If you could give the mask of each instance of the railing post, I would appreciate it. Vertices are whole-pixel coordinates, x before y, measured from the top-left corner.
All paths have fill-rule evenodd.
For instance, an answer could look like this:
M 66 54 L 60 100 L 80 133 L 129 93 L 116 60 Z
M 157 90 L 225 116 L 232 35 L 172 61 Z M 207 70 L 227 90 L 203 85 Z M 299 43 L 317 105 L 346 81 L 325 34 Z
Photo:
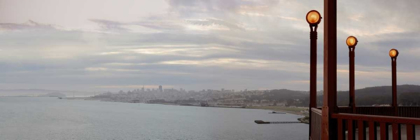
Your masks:
M 347 122 L 348 126 L 347 127 L 347 132 L 348 140 L 355 140 L 355 131 L 354 120 L 348 119 Z
M 401 133 L 400 124 L 396 123 L 394 123 L 393 122 L 392 127 L 393 140 L 401 140 Z
M 331 115 L 336 112 L 337 108 L 336 96 L 337 90 L 337 30 L 337 0 L 324 0 L 324 15 L 325 19 L 324 24 L 324 101 L 322 111 L 323 111 L 322 116 L 322 140 L 337 140 L 337 120 L 331 118 Z
M 416 138 L 415 139 L 416 135 L 415 130 L 415 125 L 411 124 L 407 124 L 406 126 L 407 134 L 407 140 L 415 140 Z
M 344 139 L 345 133 L 343 128 L 344 124 L 343 126 L 343 120 L 341 119 L 337 119 L 338 127 L 338 140 L 344 140 L 345 138 Z
M 369 140 L 377 140 L 377 129 L 375 123 L 376 122 L 370 121 L 369 124 Z
M 358 123 L 358 140 L 365 140 L 366 138 L 366 133 L 365 126 L 363 120 L 359 120 Z
M 388 127 L 388 126 L 385 122 L 381 122 L 380 125 L 380 139 L 383 140 L 389 140 Z

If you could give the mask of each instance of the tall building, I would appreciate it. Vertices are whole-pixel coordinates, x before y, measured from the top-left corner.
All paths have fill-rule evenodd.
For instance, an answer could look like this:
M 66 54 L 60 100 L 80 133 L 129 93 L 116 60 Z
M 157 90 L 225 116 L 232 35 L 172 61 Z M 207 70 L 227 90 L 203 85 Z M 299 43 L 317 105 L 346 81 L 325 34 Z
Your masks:
M 159 85 L 159 92 L 163 92 L 162 85 Z

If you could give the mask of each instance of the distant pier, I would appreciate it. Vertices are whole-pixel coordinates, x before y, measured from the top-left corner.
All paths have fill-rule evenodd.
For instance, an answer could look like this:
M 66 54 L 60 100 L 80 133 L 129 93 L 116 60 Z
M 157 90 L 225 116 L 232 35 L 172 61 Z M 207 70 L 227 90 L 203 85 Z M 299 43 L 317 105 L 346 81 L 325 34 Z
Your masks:
M 255 120 L 254 122 L 258 124 L 283 124 L 298 123 L 303 123 L 299 121 L 286 121 L 272 122 L 268 122 L 260 120 Z

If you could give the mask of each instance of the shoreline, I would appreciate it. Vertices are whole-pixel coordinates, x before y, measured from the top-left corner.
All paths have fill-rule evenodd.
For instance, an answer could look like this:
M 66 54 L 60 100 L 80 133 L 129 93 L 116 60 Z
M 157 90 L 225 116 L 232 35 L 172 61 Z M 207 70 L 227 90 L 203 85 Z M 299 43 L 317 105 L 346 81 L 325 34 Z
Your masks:
M 304 111 L 308 109 L 304 107 L 295 107 L 275 106 L 251 106 L 247 107 L 241 106 L 205 106 L 197 105 L 183 104 L 163 103 L 141 103 L 144 104 L 154 104 L 163 105 L 182 106 L 201 107 L 221 108 L 229 108 L 248 109 L 257 109 L 270 111 L 266 113 L 275 112 L 277 112 L 272 114 L 280 114 L 280 112 L 283 113 L 291 114 L 300 116 L 302 116 L 296 120 L 300 121 L 302 123 L 308 124 L 309 122 L 309 113 Z M 63 98 L 61 99 L 76 100 L 94 100 L 96 99 L 86 98 L 76 98 L 72 97 L 74 98 Z M 129 102 L 120 102 L 123 103 L 131 103 Z M 111 101 L 103 101 L 106 102 L 113 102 Z M 99 100 L 97 101 L 101 101 L 103 100 Z M 139 103 L 141 102 L 136 102 Z
M 208 106 L 190 105 L 173 104 L 167 103 L 143 103 L 146 104 L 152 104 L 165 105 L 182 106 L 201 107 L 221 108 L 229 108 L 248 109 L 254 109 L 265 110 L 270 111 L 266 113 L 269 113 L 273 111 L 275 111 L 278 113 L 272 113 L 275 114 L 280 114 L 282 113 L 287 114 L 291 114 L 295 115 L 300 116 L 297 120 L 302 123 L 307 124 L 309 124 L 309 114 L 301 111 L 303 111 L 307 109 L 304 107 L 291 107 L 273 106 L 258 106 L 248 107 L 230 106 Z
M 308 113 L 304 113 L 300 111 L 306 110 L 306 108 L 300 107 L 291 107 L 273 106 L 253 106 L 249 107 L 235 106 L 209 106 L 191 105 L 174 104 L 168 103 L 143 103 L 146 104 L 153 104 L 166 105 L 183 106 L 201 107 L 221 108 L 230 108 L 247 109 L 256 109 L 272 111 L 280 112 L 297 115 L 302 116 L 308 116 Z
M 180 104 L 166 103 L 143 103 L 146 104 L 153 104 L 166 105 L 185 106 L 203 107 L 222 108 L 230 108 L 249 109 L 258 109 L 272 111 L 285 113 L 297 115 L 305 117 L 305 116 L 309 116 L 307 112 L 301 112 L 308 109 L 304 107 L 293 107 L 275 106 L 249 106 L 245 107 L 241 106 L 209 106 L 191 105 Z M 65 98 L 61 98 L 63 99 L 72 100 L 95 100 L 88 97 L 69 97 Z M 106 102 L 115 102 L 113 101 L 103 101 Z M 122 102 L 125 103 L 131 103 L 129 102 Z M 99 100 L 97 101 L 101 101 L 103 100 Z

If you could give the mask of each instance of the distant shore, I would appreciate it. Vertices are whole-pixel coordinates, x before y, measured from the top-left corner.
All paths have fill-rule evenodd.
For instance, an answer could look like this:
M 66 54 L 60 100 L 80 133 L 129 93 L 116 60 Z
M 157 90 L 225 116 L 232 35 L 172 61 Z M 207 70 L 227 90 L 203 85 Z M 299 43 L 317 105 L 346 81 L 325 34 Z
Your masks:
M 260 109 L 286 113 L 298 115 L 305 116 L 309 115 L 307 114 L 309 113 L 304 113 L 304 110 L 308 109 L 304 107 L 294 107 L 276 106 L 249 106 L 245 107 L 237 106 L 205 106 L 205 107 L 224 108 L 233 108 L 252 109 Z M 181 104 L 163 103 L 145 103 L 148 104 L 157 104 L 168 105 L 187 106 L 196 106 L 201 107 L 198 105 L 187 105 Z M 84 100 L 92 100 L 91 98 L 87 97 L 68 97 L 63 99 L 73 100 L 75 99 Z
M 245 107 L 241 106 L 204 106 L 187 104 L 183 104 L 163 103 L 144 103 L 147 104 L 155 104 L 166 105 L 185 106 L 203 107 L 222 108 L 232 108 L 251 109 L 257 109 L 268 110 L 270 111 L 266 113 L 269 113 L 274 112 L 281 113 L 279 112 L 286 113 L 297 115 L 304 116 L 304 117 L 297 119 L 301 122 L 304 123 L 308 123 L 309 121 L 307 120 L 309 115 L 308 114 L 306 110 L 308 109 L 304 107 L 295 107 L 275 106 L 249 106 Z M 91 98 L 87 97 L 69 97 L 67 98 L 63 98 L 61 99 L 76 100 L 92 100 Z M 129 103 L 131 102 L 127 102 L 125 103 Z
M 257 109 L 268 110 L 270 111 L 266 113 L 272 113 L 270 112 L 274 111 L 278 113 L 287 113 L 296 115 L 303 116 L 303 117 L 296 119 L 302 123 L 310 124 L 309 123 L 309 114 L 304 111 L 308 109 L 304 107 L 294 107 L 276 106 L 253 106 L 249 107 L 231 106 L 207 106 L 189 105 L 176 104 L 164 103 L 157 103 L 155 104 L 167 105 L 186 106 L 204 107 L 219 108 L 231 108 L 250 109 Z M 150 103 L 145 103 L 148 104 L 152 104 Z

